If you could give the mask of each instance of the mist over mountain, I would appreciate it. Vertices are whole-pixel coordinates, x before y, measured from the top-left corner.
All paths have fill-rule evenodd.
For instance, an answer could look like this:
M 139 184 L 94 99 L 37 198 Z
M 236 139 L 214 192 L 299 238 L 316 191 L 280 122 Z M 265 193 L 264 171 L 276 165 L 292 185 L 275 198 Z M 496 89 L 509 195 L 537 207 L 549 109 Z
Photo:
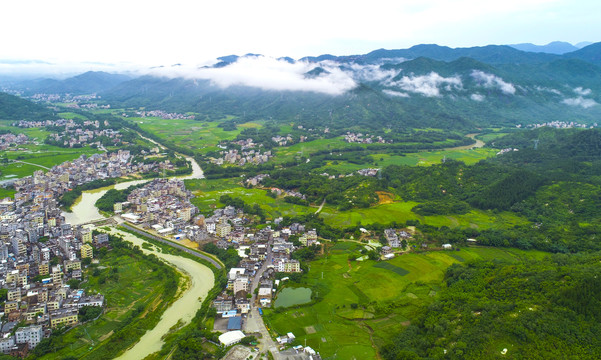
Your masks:
M 255 54 L 222 56 L 213 65 L 189 67 L 180 64 L 147 69 L 142 76 L 132 77 L 101 72 L 90 72 L 60 81 L 48 79 L 25 82 L 19 86 L 33 92 L 98 92 L 103 100 L 115 107 L 157 109 L 181 112 L 195 112 L 212 119 L 233 115 L 245 120 L 268 118 L 285 120 L 292 118 L 309 125 L 348 126 L 353 124 L 375 127 L 414 127 L 471 128 L 481 126 L 537 123 L 557 120 L 595 123 L 601 114 L 601 42 L 561 55 L 521 51 L 510 46 L 490 46 L 454 49 L 436 45 L 418 45 L 408 49 L 392 50 L 379 49 L 363 55 L 343 56 L 325 55 L 294 60 L 290 58 L 273 58 Z

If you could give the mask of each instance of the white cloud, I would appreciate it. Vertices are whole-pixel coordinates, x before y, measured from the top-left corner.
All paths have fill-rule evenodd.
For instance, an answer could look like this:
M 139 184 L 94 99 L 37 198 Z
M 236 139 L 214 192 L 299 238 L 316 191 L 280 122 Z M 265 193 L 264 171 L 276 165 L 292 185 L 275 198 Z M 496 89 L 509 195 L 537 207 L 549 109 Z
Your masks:
M 462 82 L 459 76 L 455 76 L 446 78 L 432 71 L 429 75 L 417 76 L 412 75 L 408 76 L 404 76 L 399 80 L 394 82 L 390 82 L 386 85 L 400 87 L 401 89 L 409 92 L 418 93 L 428 97 L 437 97 L 441 96 L 440 91 L 440 87 L 444 86 L 445 90 L 449 91 L 453 89 L 462 89 Z
M 485 96 L 480 94 L 473 94 L 469 97 L 473 100 L 479 102 L 483 101 L 485 98 Z
M 592 91 L 590 90 L 592 89 L 585 89 L 582 87 L 577 87 L 573 89 L 576 94 L 583 96 L 590 95 Z
M 536 86 L 535 89 L 542 92 L 549 92 L 558 95 L 562 95 L 562 94 L 559 90 L 551 88 L 546 87 Z
M 580 96 L 576 98 L 567 98 L 562 101 L 562 103 L 572 106 L 580 106 L 586 109 L 596 105 L 598 104 L 597 102 L 591 99 L 585 99 L 581 96 Z
M 410 96 L 409 94 L 401 92 L 390 90 L 384 89 L 386 90 L 382 90 L 382 92 L 388 95 L 398 97 L 409 98 Z
M 322 93 L 333 95 L 339 95 L 354 88 L 357 84 L 350 75 L 328 62 L 316 63 L 300 62 L 290 63 L 286 61 L 264 56 L 255 56 L 251 57 L 241 57 L 236 62 L 221 68 L 196 68 L 176 67 L 155 69 L 150 73 L 157 76 L 180 77 L 195 79 L 208 79 L 215 85 L 223 88 L 238 85 L 260 88 L 265 90 L 290 91 L 304 91 Z M 317 66 L 321 66 L 326 72 L 314 78 L 306 78 L 305 74 Z
M 355 80 L 362 81 L 380 81 L 384 82 L 389 81 L 400 72 L 396 70 L 383 70 L 377 65 L 362 65 L 353 63 L 348 66 L 348 68 L 352 73 Z
M 488 88 L 496 88 L 500 89 L 503 93 L 508 94 L 515 94 L 516 89 L 513 84 L 505 82 L 502 78 L 495 76 L 496 75 L 486 73 L 479 70 L 473 70 L 471 74 L 472 78 L 478 82 L 482 86 Z

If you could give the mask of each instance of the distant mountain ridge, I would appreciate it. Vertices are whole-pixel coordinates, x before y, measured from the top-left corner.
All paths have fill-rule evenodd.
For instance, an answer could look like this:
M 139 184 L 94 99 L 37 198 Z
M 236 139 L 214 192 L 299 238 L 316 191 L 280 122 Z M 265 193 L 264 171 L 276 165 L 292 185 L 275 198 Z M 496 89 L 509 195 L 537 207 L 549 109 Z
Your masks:
M 18 88 L 26 93 L 59 93 L 88 94 L 97 93 L 109 90 L 119 84 L 132 79 L 130 75 L 116 74 L 99 71 L 89 71 L 82 74 L 62 80 L 51 79 L 47 78 L 42 79 L 28 80 L 21 83 Z
M 535 45 L 531 43 L 527 43 L 515 44 L 507 45 L 522 51 L 540 53 L 546 53 L 560 55 L 571 52 L 579 50 L 580 48 L 569 43 L 565 42 L 558 41 L 554 41 L 545 45 Z
M 601 116 L 601 42 L 562 55 L 526 52 L 507 46 L 492 45 L 480 47 L 454 49 L 436 45 L 418 45 L 407 49 L 393 50 L 379 49 L 363 55 L 341 56 L 326 55 L 305 58 L 301 61 L 285 58 L 274 59 L 255 54 L 223 56 L 212 67 L 188 68 L 179 65 L 152 69 L 152 74 L 129 79 L 121 75 L 93 72 L 60 81 L 43 79 L 28 88 L 93 92 L 98 92 L 103 100 L 114 108 L 145 108 L 185 113 L 194 112 L 207 119 L 218 120 L 232 115 L 241 122 L 272 118 L 276 121 L 293 121 L 309 126 L 388 128 L 427 127 L 465 129 L 486 126 L 509 126 L 556 121 L 571 121 L 594 124 Z M 256 63 L 256 71 L 249 70 Z
M 318 62 L 326 60 L 338 62 L 352 62 L 364 64 L 376 64 L 386 62 L 394 62 L 400 59 L 414 59 L 420 57 L 424 57 L 447 62 L 466 57 L 489 64 L 529 64 L 544 63 L 563 58 L 576 58 L 596 64 L 601 66 L 601 52 L 598 47 L 601 43 L 594 43 L 579 49 L 573 46 L 572 51 L 559 54 L 542 52 L 538 47 L 536 52 L 516 48 L 510 45 L 490 45 L 478 47 L 460 48 L 453 48 L 432 44 L 420 44 L 407 49 L 378 49 L 366 54 L 358 55 L 336 56 L 327 54 L 313 57 L 309 56 L 299 59 L 303 61 Z M 543 47 L 548 51 L 553 50 L 557 52 L 563 45 L 563 50 L 567 50 L 564 44 L 572 45 L 567 43 L 553 42 Z

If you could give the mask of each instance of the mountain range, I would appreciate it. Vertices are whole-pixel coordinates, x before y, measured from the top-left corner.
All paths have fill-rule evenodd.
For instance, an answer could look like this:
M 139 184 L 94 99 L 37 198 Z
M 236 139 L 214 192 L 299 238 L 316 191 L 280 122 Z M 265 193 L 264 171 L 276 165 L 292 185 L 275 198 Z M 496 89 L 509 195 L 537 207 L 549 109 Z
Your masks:
M 26 93 L 40 92 L 99 93 L 103 100 L 115 107 L 158 109 L 181 112 L 195 112 L 211 120 L 234 114 L 243 121 L 270 118 L 285 121 L 291 119 L 311 125 L 378 127 L 409 127 L 468 128 L 493 125 L 511 125 L 558 121 L 597 122 L 601 113 L 601 42 L 562 55 L 520 50 L 510 46 L 490 46 L 453 49 L 436 45 L 418 45 L 407 49 L 389 50 L 381 49 L 362 55 L 340 56 L 324 55 L 296 60 L 289 58 L 270 58 L 256 54 L 223 56 L 213 66 L 193 67 L 175 66 L 155 68 L 138 77 L 100 72 L 90 72 L 64 80 L 40 80 L 24 82 L 16 86 Z M 560 48 L 562 44 L 552 43 L 546 46 Z

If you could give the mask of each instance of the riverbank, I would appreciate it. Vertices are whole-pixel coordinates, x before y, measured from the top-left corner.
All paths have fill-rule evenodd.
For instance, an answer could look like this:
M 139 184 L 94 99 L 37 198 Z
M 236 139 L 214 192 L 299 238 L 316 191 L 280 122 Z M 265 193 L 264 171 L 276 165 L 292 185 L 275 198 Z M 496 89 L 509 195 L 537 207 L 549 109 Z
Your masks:
M 147 242 L 132 234 L 116 229 L 111 229 L 111 234 L 116 234 L 121 236 L 127 241 L 140 247 L 145 254 L 152 254 L 167 262 L 173 266 L 185 276 L 189 278 L 189 286 L 181 295 L 163 314 L 160 321 L 153 329 L 146 332 L 142 337 L 138 343 L 121 355 L 118 359 L 142 359 L 151 354 L 159 351 L 164 343 L 163 336 L 168 333 L 174 327 L 182 327 L 190 323 L 197 311 L 201 306 L 204 299 L 214 285 L 214 275 L 210 268 L 190 259 L 156 251 L 154 245 L 151 250 L 141 245 Z

